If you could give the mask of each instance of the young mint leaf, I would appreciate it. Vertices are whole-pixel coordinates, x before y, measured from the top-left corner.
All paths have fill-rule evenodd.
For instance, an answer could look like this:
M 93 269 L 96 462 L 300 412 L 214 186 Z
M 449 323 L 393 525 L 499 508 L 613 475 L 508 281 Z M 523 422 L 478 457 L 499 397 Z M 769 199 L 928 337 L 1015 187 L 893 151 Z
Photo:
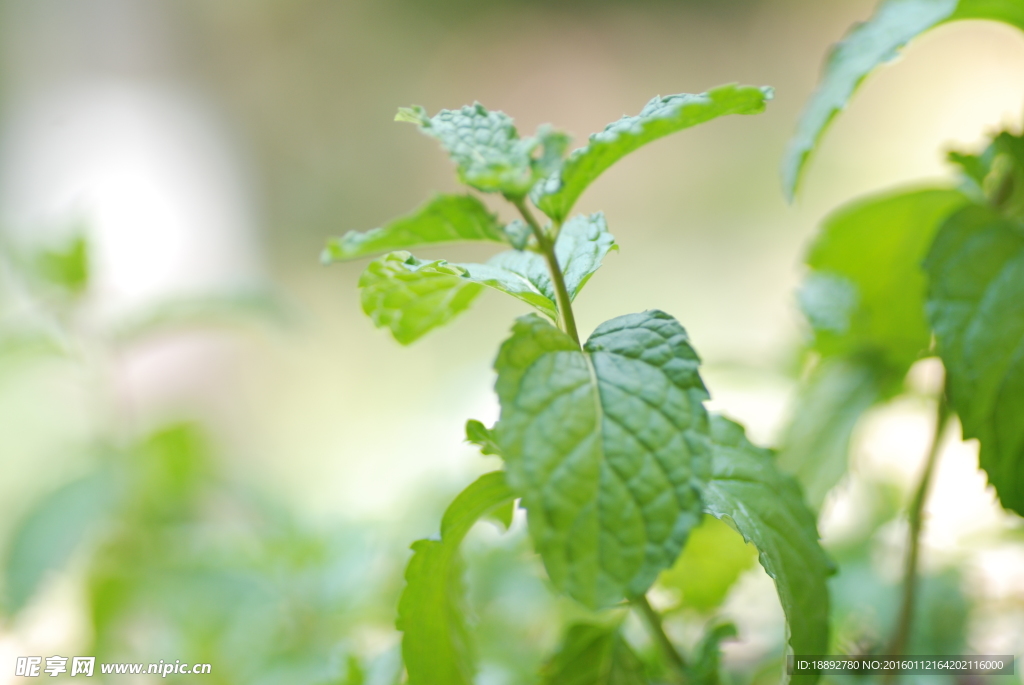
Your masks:
M 1024 29 L 1024 5 L 1018 0 L 886 0 L 879 5 L 873 17 L 866 22 L 855 25 L 841 41 L 833 47 L 827 60 L 819 86 L 806 107 L 784 158 L 782 170 L 785 193 L 791 198 L 795 194 L 808 158 L 832 120 L 842 110 L 866 76 L 883 64 L 894 60 L 906 44 L 920 34 L 944 22 L 959 19 L 990 19 L 1004 22 Z
M 72 295 L 79 295 L 88 288 L 90 277 L 89 243 L 83 232 L 77 232 L 60 245 L 40 250 L 35 256 L 35 273 L 48 283 L 55 285 Z
M 534 173 L 537 178 L 548 176 L 558 171 L 562 164 L 572 138 L 566 133 L 555 130 L 548 125 L 542 125 L 536 133 L 541 146 L 541 155 L 534 160 Z
M 113 474 L 106 470 L 98 470 L 63 486 L 36 502 L 14 529 L 6 557 L 4 584 L 6 591 L 6 607 L 8 615 L 14 615 L 25 607 L 49 575 L 60 570 L 90 535 L 95 534 L 119 503 L 119 490 Z
M 518 319 L 511 336 L 502 346 L 495 364 L 501 417 L 493 432 L 507 465 L 509 482 L 526 507 L 532 536 L 554 585 L 587 606 L 597 609 L 646 592 L 660 571 L 672 565 L 692 528 L 700 521 L 699 477 L 708 470 L 707 417 L 702 402 L 708 396 L 697 370 L 700 363 L 681 325 L 664 312 L 652 311 L 615 318 L 599 326 L 581 350 L 570 337 L 534 314 Z
M 479 447 L 484 455 L 500 455 L 499 449 L 494 439 L 494 435 L 492 430 L 487 428 L 482 422 L 474 419 L 467 420 L 465 428 L 466 436 L 466 441 Z
M 946 369 L 948 398 L 961 419 L 964 437 L 980 439 L 980 462 L 1004 507 L 1024 515 L 1024 394 L 1024 235 L 1020 223 L 1004 218 L 988 207 L 968 206 L 955 214 L 942 226 L 925 264 L 931 280 L 927 308 L 937 339 L 939 352 Z
M 543 212 L 556 221 L 561 221 L 568 215 L 579 196 L 600 174 L 621 158 L 649 142 L 670 134 L 728 114 L 755 114 L 764 111 L 766 102 L 772 98 L 772 89 L 733 85 L 720 86 L 702 94 L 682 94 L 653 98 L 637 116 L 625 117 L 609 125 L 601 132 L 592 134 L 586 146 L 573 151 L 557 171 L 537 183 L 531 192 L 531 199 Z
M 429 261 L 418 260 L 407 252 L 393 252 L 371 262 L 359 280 L 363 310 L 377 327 L 388 327 L 399 344 L 408 345 L 430 330 L 446 323 L 463 310 L 482 292 L 483 286 L 464 277 L 466 270 L 442 260 Z
M 862 415 L 885 395 L 885 371 L 867 359 L 838 357 L 822 360 L 809 379 L 801 388 L 793 413 L 793 417 L 785 432 L 777 459 L 778 467 L 796 478 L 802 484 L 808 503 L 816 510 L 820 508 L 827 494 L 840 480 L 847 470 L 849 447 L 852 434 Z
M 543 667 L 540 682 L 544 685 L 645 685 L 649 682 L 645 675 L 643 664 L 621 635 L 617 625 L 610 626 L 591 623 L 576 623 L 568 628 L 556 653 Z
M 420 246 L 463 241 L 481 241 L 506 242 L 506 237 L 496 217 L 477 198 L 467 195 L 438 195 L 408 215 L 395 220 L 384 226 L 363 232 L 351 231 L 340 237 L 329 240 L 320 259 L 325 263 L 342 261 L 384 252 L 407 249 Z
M 926 279 L 921 265 L 932 239 L 943 220 L 969 200 L 956 190 L 929 189 L 868 197 L 846 206 L 826 218 L 808 254 L 807 263 L 813 270 L 800 291 L 801 304 L 815 331 L 815 349 L 825 357 L 841 355 L 873 356 L 900 376 L 930 347 L 931 333 L 924 314 Z
M 739 576 L 754 564 L 757 554 L 755 548 L 746 543 L 730 526 L 707 514 L 699 526 L 692 531 L 682 552 L 671 568 L 667 569 L 660 574 L 658 581 L 659 587 L 677 590 L 681 595 L 680 608 L 686 607 L 706 614 L 718 608 Z
M 960 166 L 968 182 L 969 191 L 979 203 L 987 203 L 1006 216 L 1018 219 L 1024 219 L 1024 137 L 1002 132 L 995 137 L 987 148 L 979 155 L 950 153 L 949 159 Z
M 517 250 L 525 250 L 529 245 L 530 239 L 533 235 L 532 230 L 524 221 L 517 219 L 504 226 L 503 230 L 509 243 Z
M 712 436 L 712 473 L 703 489 L 704 505 L 707 512 L 734 525 L 743 537 L 758 549 L 760 563 L 774 580 L 789 627 L 789 642 L 794 654 L 823 654 L 827 652 L 829 629 L 829 599 L 827 578 L 833 571 L 833 566 L 820 546 L 815 516 L 807 507 L 797 482 L 777 469 L 770 451 L 757 447 L 748 441 L 741 426 L 720 416 L 712 416 L 710 421 Z M 793 675 L 792 683 L 814 683 L 818 676 Z
M 458 552 L 462 541 L 473 525 L 482 517 L 511 501 L 514 497 L 505 482 L 504 472 L 487 473 L 466 488 L 449 506 L 442 519 L 440 540 L 419 540 L 412 545 L 414 552 L 405 573 L 406 584 L 399 601 L 397 628 L 403 632 L 402 651 L 410 685 L 472 685 L 475 670 L 470 636 L 465 620 L 463 580 Z
M 433 117 L 428 117 L 421 107 L 400 110 L 396 119 L 417 124 L 422 132 L 438 140 L 456 164 L 460 181 L 484 192 L 499 192 L 509 197 L 523 197 L 529 191 L 534 179 L 532 154 L 539 142 L 534 138 L 520 139 L 510 117 L 499 111 L 489 111 L 478 103 L 456 110 L 443 110 Z
M 393 252 L 370 263 L 359 282 L 364 310 L 378 327 L 388 326 L 401 344 L 409 344 L 433 328 L 444 324 L 466 308 L 485 286 L 501 291 L 525 302 L 553 320 L 558 316 L 555 293 L 546 261 L 539 253 L 511 250 L 497 254 L 485 264 L 453 264 L 442 260 L 426 261 L 417 259 L 407 252 Z M 600 267 L 603 256 L 617 247 L 601 213 L 575 217 L 565 224 L 556 241 L 555 252 L 564 273 L 569 296 L 574 299 L 591 275 Z

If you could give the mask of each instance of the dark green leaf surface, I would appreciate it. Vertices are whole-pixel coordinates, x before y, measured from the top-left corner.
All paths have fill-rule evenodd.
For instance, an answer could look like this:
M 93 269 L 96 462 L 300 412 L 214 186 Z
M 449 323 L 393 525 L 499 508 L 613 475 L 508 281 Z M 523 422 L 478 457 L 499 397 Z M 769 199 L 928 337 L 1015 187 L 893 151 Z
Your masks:
M 400 110 L 396 120 L 416 123 L 424 133 L 438 140 L 456 164 L 460 181 L 483 192 L 498 192 L 511 197 L 522 197 L 528 192 L 534 180 L 533 159 L 532 154 L 540 142 L 534 138 L 520 139 L 511 118 L 502 112 L 488 110 L 478 103 L 456 110 L 443 110 L 433 117 L 428 117 L 421 107 Z M 553 138 L 551 144 L 557 146 Z
M 541 682 L 545 685 L 647 685 L 643 664 L 622 637 L 617 626 L 586 623 L 579 623 L 569 627 L 557 652 L 543 668 Z
M 482 241 L 503 242 L 507 240 L 496 216 L 487 209 L 477 198 L 466 195 L 438 195 L 410 214 L 395 220 L 384 226 L 363 232 L 351 231 L 340 237 L 329 241 L 322 254 L 322 262 L 328 263 L 352 259 L 384 252 L 412 249 L 419 246 L 466 241 Z
M 930 346 L 930 330 L 924 314 L 926 279 L 921 263 L 941 222 L 969 200 L 956 190 L 930 189 L 877 196 L 856 201 L 826 218 L 806 260 L 812 271 L 801 289 L 798 299 L 815 332 L 815 348 L 824 356 L 859 355 L 874 357 L 901 376 Z
M 931 282 L 928 300 L 928 315 L 936 334 L 939 352 L 946 368 L 949 400 L 961 419 L 964 437 L 980 439 L 980 461 L 1003 506 L 1024 515 L 1024 338 L 1024 228 L 1020 223 L 1003 218 L 990 209 L 971 205 L 952 216 L 941 229 L 926 263 Z
M 748 441 L 741 426 L 720 416 L 712 416 L 711 421 L 713 446 L 712 473 L 703 491 L 706 512 L 733 524 L 738 531 L 759 550 L 759 562 L 774 580 L 789 627 L 789 642 L 794 654 L 826 654 L 829 643 L 829 595 L 826 581 L 833 567 L 819 544 L 815 517 L 805 504 L 799 487 L 794 480 L 777 469 L 770 451 L 759 448 Z M 793 683 L 813 683 L 816 676 L 792 676 Z
M 110 473 L 106 471 L 97 471 L 65 485 L 39 500 L 16 526 L 6 555 L 5 578 L 8 612 L 13 615 L 24 607 L 51 573 L 59 571 L 87 538 L 96 532 L 117 504 L 117 490 Z
M 699 360 L 680 324 L 664 312 L 652 311 L 615 318 L 599 326 L 581 350 L 567 335 L 535 315 L 519 318 L 495 363 L 501 418 L 493 431 L 508 467 L 509 481 L 527 510 L 532 537 L 555 586 L 591 608 L 604 607 L 647 591 L 659 572 L 672 565 L 700 516 L 699 480 L 708 470 L 707 415 L 701 402 L 708 397 L 698 373 Z
M 835 358 L 822 361 L 802 388 L 793 413 L 793 418 L 785 433 L 777 460 L 778 467 L 793 476 L 801 483 L 808 502 L 815 510 L 820 508 L 827 494 L 840 480 L 847 470 L 850 441 L 854 430 L 862 415 L 883 396 L 883 373 L 876 364 L 855 358 Z
M 414 554 L 408 565 L 405 576 L 407 583 L 399 602 L 398 629 L 403 632 L 402 651 L 410 685 L 472 685 L 474 670 L 471 642 L 465 619 L 463 582 L 458 551 L 462 541 L 471 528 L 480 518 L 510 502 L 513 496 L 505 481 L 504 472 L 485 474 L 459 494 L 446 511 L 442 520 L 440 540 L 419 540 L 413 544 Z
M 728 114 L 755 114 L 764 111 L 766 102 L 772 97 L 771 89 L 730 84 L 718 87 L 701 94 L 682 94 L 653 98 L 637 116 L 625 117 L 608 125 L 603 131 L 591 135 L 587 145 L 572 152 L 558 171 L 538 183 L 530 194 L 534 202 L 547 216 L 559 221 L 568 216 L 575 202 L 585 189 L 604 171 L 621 158 L 649 142 L 670 134 Z
M 808 158 L 831 121 L 843 109 L 864 78 L 879 66 L 893 60 L 907 43 L 920 34 L 946 21 L 960 19 L 991 19 L 1008 23 L 1024 29 L 1024 4 L 1017 0 L 908 0 L 888 0 L 881 3 L 871 19 L 854 26 L 829 54 L 819 86 L 807 105 L 785 156 L 782 171 L 785 191 L 791 198 L 795 193 Z
M 393 252 L 370 263 L 360 282 L 364 310 L 378 327 L 389 327 L 399 343 L 408 344 L 432 329 L 447 322 L 464 309 L 481 291 L 480 286 L 486 286 L 513 296 L 530 305 L 553 320 L 557 319 L 556 296 L 546 261 L 540 254 L 530 251 L 509 250 L 496 255 L 485 264 L 453 264 L 442 260 L 426 261 L 417 259 L 407 252 Z M 602 213 L 577 217 L 565 224 L 557 239 L 555 251 L 563 271 L 570 297 L 574 299 L 591 275 L 600 267 L 603 257 L 617 246 L 605 223 Z

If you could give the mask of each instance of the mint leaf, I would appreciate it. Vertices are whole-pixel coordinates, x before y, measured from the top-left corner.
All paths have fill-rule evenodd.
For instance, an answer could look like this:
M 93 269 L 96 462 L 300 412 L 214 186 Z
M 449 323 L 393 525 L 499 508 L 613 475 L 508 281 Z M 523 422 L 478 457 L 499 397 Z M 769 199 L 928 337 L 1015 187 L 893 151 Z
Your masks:
M 847 103 L 866 76 L 879 66 L 896 58 L 903 47 L 916 36 L 944 22 L 959 19 L 990 19 L 1004 22 L 1024 29 L 1024 5 L 1016 0 L 907 0 L 888 0 L 881 3 L 871 19 L 855 25 L 841 41 L 831 49 L 819 85 L 806 107 L 784 158 L 782 170 L 785 193 L 791 198 L 795 194 L 807 161 L 824 132 L 836 115 L 846 107 Z
M 699 477 L 708 469 L 707 418 L 702 402 L 708 396 L 697 370 L 700 363 L 681 325 L 664 312 L 650 311 L 616 318 L 599 326 L 581 350 L 567 335 L 535 315 L 518 318 L 511 336 L 502 346 L 495 364 L 501 416 L 493 432 L 507 465 L 509 482 L 527 510 L 532 536 L 554 586 L 592 608 L 604 607 L 646 592 L 660 571 L 672 565 L 700 516 Z
M 575 202 L 585 189 L 604 171 L 621 158 L 649 142 L 670 134 L 728 114 L 755 114 L 763 111 L 766 103 L 772 96 L 772 89 L 733 85 L 720 86 L 702 94 L 682 94 L 653 98 L 637 116 L 625 117 L 608 125 L 602 132 L 592 134 L 587 145 L 572 152 L 559 170 L 538 183 L 531 192 L 531 198 L 543 212 L 556 221 L 561 221 L 569 214 Z
M 948 216 L 969 201 L 963 194 L 955 190 L 930 189 L 875 196 L 855 201 L 827 217 L 808 254 L 807 263 L 813 270 L 801 289 L 799 299 L 815 331 L 815 347 L 823 356 L 850 355 L 869 356 L 892 368 L 899 377 L 930 347 L 931 333 L 924 312 L 926 277 L 921 265 L 938 227 Z
M 553 320 L 558 316 L 555 293 L 547 263 L 539 253 L 511 250 L 497 254 L 485 264 L 466 263 L 456 264 L 441 260 L 426 261 L 417 259 L 407 252 L 394 252 L 371 262 L 359 282 L 364 310 L 378 327 L 388 327 L 399 342 L 409 344 L 430 330 L 447 322 L 466 308 L 481 291 L 480 286 L 486 286 L 513 296 L 530 305 Z M 601 213 L 588 216 L 577 216 L 565 224 L 557 239 L 555 249 L 571 299 L 575 298 L 590 277 L 600 266 L 603 258 L 609 251 L 618 249 Z
M 87 289 L 90 281 L 90 252 L 88 240 L 83 232 L 76 232 L 60 245 L 40 250 L 35 256 L 35 273 L 45 281 L 57 286 L 72 295 L 79 295 Z
M 946 368 L 948 397 L 961 419 L 964 438 L 980 439 L 980 462 L 1004 507 L 1024 515 L 1024 394 L 1024 235 L 1020 223 L 1003 218 L 992 209 L 970 205 L 951 216 L 939 232 L 925 265 L 931 280 L 927 308 L 937 339 L 939 352 Z
M 534 176 L 532 155 L 539 142 L 535 138 L 520 139 L 510 117 L 499 111 L 488 111 L 479 103 L 456 110 L 443 110 L 433 117 L 428 117 L 421 107 L 400 110 L 397 120 L 416 123 L 422 132 L 438 140 L 456 164 L 459 178 L 464 183 L 484 192 L 499 192 L 509 197 L 523 197 L 533 184 Z
M 886 394 L 884 388 L 891 383 L 891 378 L 875 364 L 865 359 L 839 357 L 823 360 L 800 390 L 793 413 L 793 417 L 784 434 L 777 459 L 777 467 L 794 476 L 801 484 L 808 502 L 815 510 L 820 508 L 830 490 L 838 483 L 847 470 L 849 447 L 853 432 L 863 414 Z
M 370 263 L 359 281 L 363 309 L 377 327 L 388 327 L 399 344 L 410 344 L 430 330 L 446 323 L 463 310 L 482 292 L 483 286 L 463 277 L 466 270 L 441 260 L 427 261 L 417 259 L 407 252 L 393 252 Z
M 14 615 L 26 606 L 49 575 L 60 570 L 87 539 L 105 522 L 119 502 L 117 485 L 110 472 L 103 470 L 94 472 L 67 484 L 40 499 L 16 525 L 7 551 L 4 582 L 7 598 L 6 607 L 10 616 Z
M 436 195 L 435 197 L 409 214 L 380 227 L 365 232 L 351 231 L 340 237 L 329 240 L 320 259 L 325 263 L 347 260 L 384 252 L 407 249 L 427 245 L 465 241 L 482 241 L 505 242 L 506 238 L 496 216 L 487 209 L 479 199 L 467 195 Z
M 447 685 L 472 685 L 474 668 L 470 635 L 465 621 L 462 567 L 458 552 L 461 542 L 477 520 L 512 500 L 513 496 L 505 482 L 504 472 L 487 473 L 466 488 L 449 506 L 442 519 L 440 540 L 420 540 L 411 545 L 414 552 L 405 572 L 406 586 L 399 601 L 397 628 L 403 632 L 402 651 L 410 685 L 443 683 Z
M 747 543 L 730 526 L 707 514 L 700 524 L 691 533 L 682 552 L 671 567 L 660 574 L 658 581 L 659 587 L 675 589 L 681 593 L 680 608 L 684 607 L 707 613 L 719 607 L 740 575 L 754 564 L 757 554 L 755 548 Z
M 953 152 L 949 154 L 949 159 L 960 166 L 966 177 L 968 190 L 980 204 L 987 203 L 1004 215 L 1018 219 L 1024 219 L 1024 136 L 1017 136 L 1005 131 L 997 135 L 986 149 L 979 155 L 964 154 Z
M 710 422 L 713 442 L 711 475 L 703 489 L 704 504 L 707 512 L 734 525 L 744 538 L 758 548 L 760 564 L 774 580 L 789 627 L 789 643 L 794 654 L 827 654 L 829 629 L 829 596 L 826 580 L 834 568 L 819 544 L 815 517 L 805 504 L 799 487 L 794 480 L 777 469 L 770 451 L 757 447 L 748 441 L 741 426 L 721 416 L 712 416 Z M 792 676 L 793 683 L 814 683 L 818 676 Z
M 623 638 L 620 633 L 617 625 L 610 626 L 590 623 L 576 623 L 568 628 L 556 653 L 542 668 L 541 683 L 545 685 L 647 685 L 643 664 Z
M 500 455 L 499 449 L 494 439 L 494 435 L 492 430 L 487 428 L 482 422 L 474 419 L 467 420 L 465 428 L 466 436 L 466 441 L 479 447 L 484 455 Z
M 566 153 L 571 142 L 571 137 L 563 132 L 555 130 L 547 124 L 538 128 L 537 137 L 541 145 L 541 155 L 534 160 L 534 172 L 537 177 L 548 176 L 558 171 L 563 163 Z

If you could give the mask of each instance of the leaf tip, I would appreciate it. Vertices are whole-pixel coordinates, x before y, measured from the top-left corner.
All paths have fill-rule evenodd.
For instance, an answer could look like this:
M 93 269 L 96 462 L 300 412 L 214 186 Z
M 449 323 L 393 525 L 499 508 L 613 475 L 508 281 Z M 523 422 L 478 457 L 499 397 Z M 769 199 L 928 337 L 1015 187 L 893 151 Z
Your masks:
M 395 122 L 412 123 L 421 126 L 426 125 L 429 121 L 424 108 L 417 105 L 409 107 L 400 107 L 397 112 L 394 119 Z

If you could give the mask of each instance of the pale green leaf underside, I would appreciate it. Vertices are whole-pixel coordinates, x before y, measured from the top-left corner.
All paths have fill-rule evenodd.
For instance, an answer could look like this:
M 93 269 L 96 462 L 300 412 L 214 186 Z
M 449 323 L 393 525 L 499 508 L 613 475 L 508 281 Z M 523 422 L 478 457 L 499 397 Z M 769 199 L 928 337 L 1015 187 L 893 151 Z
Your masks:
M 615 318 L 598 327 L 581 351 L 568 336 L 536 315 L 519 318 L 495 363 L 501 417 L 493 432 L 507 465 L 509 482 L 526 507 L 532 536 L 554 586 L 592 608 L 604 607 L 647 591 L 660 571 L 672 565 L 702 513 L 698 484 L 708 467 L 707 418 L 702 402 L 708 396 L 698 373 L 699 360 L 680 324 L 664 312 L 652 311 Z
M 422 132 L 438 140 L 456 164 L 460 181 L 483 192 L 500 192 L 508 196 L 523 197 L 533 183 L 534 175 L 532 154 L 540 142 L 535 138 L 520 139 L 511 118 L 502 112 L 488 110 L 477 103 L 457 110 L 443 110 L 433 117 L 428 117 L 422 109 L 417 107 L 400 111 L 398 119 L 418 123 Z
M 607 126 L 603 131 L 591 135 L 587 145 L 572 152 L 557 172 L 538 182 L 531 192 L 531 197 L 536 205 L 549 216 L 559 221 L 568 216 L 575 202 L 585 189 L 604 171 L 621 158 L 649 142 L 670 134 L 728 114 L 754 114 L 762 112 L 772 95 L 771 89 L 731 84 L 718 87 L 701 94 L 682 94 L 653 98 L 637 116 L 625 117 Z
M 843 109 L 865 77 L 879 66 L 894 59 L 908 42 L 920 34 L 946 21 L 961 19 L 991 19 L 1008 23 L 1024 29 L 1024 4 L 1017 0 L 888 0 L 880 5 L 870 20 L 854 26 L 829 54 L 820 83 L 806 107 L 784 158 L 782 170 L 785 191 L 790 198 L 795 194 L 808 158 L 831 121 Z
M 620 634 L 618 627 L 587 623 L 578 623 L 568 628 L 556 653 L 544 666 L 541 675 L 542 685 L 647 685 L 643 664 Z
M 360 280 L 363 308 L 378 327 L 389 327 L 399 343 L 408 344 L 432 329 L 447 322 L 466 308 L 485 286 L 508 294 L 530 305 L 553 320 L 557 319 L 556 296 L 545 259 L 536 252 L 510 250 L 496 255 L 485 264 L 449 263 L 444 260 L 418 260 L 407 252 L 391 253 L 371 263 Z M 570 295 L 574 299 L 591 275 L 600 267 L 603 257 L 617 247 L 601 213 L 588 216 L 577 216 L 565 224 L 557 239 L 556 251 Z
M 991 210 L 973 205 L 952 216 L 941 229 L 926 263 L 931 280 L 927 309 L 946 371 L 949 399 L 961 418 L 964 437 L 980 439 L 980 461 L 1003 506 L 1024 515 L 1024 338 L 1024 234 L 1019 223 L 1004 219 Z
M 322 261 L 328 263 L 352 259 L 390 251 L 403 250 L 428 245 L 466 241 L 506 242 L 506 238 L 496 217 L 477 198 L 467 195 L 438 195 L 409 214 L 378 228 L 363 232 L 351 231 L 340 237 L 329 240 L 322 254 Z
M 807 263 L 813 271 L 801 289 L 800 301 L 816 333 L 815 347 L 823 356 L 858 355 L 875 358 L 901 376 L 930 346 L 931 332 L 924 313 L 926 278 L 921 265 L 933 238 L 943 220 L 969 200 L 957 190 L 929 189 L 916 191 L 892 193 L 861 199 L 842 208 L 825 219 L 807 257 Z
M 793 417 L 783 437 L 777 460 L 779 468 L 795 477 L 801 484 L 809 504 L 815 509 L 821 508 L 827 494 L 841 479 L 847 470 L 850 441 L 855 428 L 863 414 L 882 397 L 882 380 L 877 366 L 860 359 L 838 357 L 822 361 L 802 388 L 793 413 Z
M 820 546 L 815 517 L 805 504 L 800 489 L 794 480 L 777 470 L 770 451 L 756 447 L 748 441 L 741 426 L 718 415 L 711 418 L 712 436 L 712 473 L 703 490 L 706 512 L 733 523 L 740 533 L 758 549 L 760 563 L 775 583 L 789 627 L 789 642 L 794 654 L 827 654 L 829 629 L 829 598 L 826 580 L 832 572 L 832 565 Z M 792 678 L 793 683 L 814 683 L 818 677 L 797 675 Z
M 49 575 L 60 570 L 80 546 L 110 514 L 117 501 L 115 484 L 111 474 L 105 471 L 98 471 L 70 483 L 39 500 L 19 523 L 13 532 L 6 558 L 4 584 L 7 596 L 7 608 L 12 615 L 24 608 Z
M 399 602 L 397 628 L 403 632 L 402 651 L 410 685 L 472 685 L 475 669 L 470 638 L 464 616 L 464 591 L 458 550 L 465 536 L 476 521 L 511 501 L 512 494 L 505 482 L 504 472 L 492 472 L 481 477 L 462 492 L 447 509 L 442 520 L 440 540 L 419 540 L 411 546 L 414 552 L 405 573 L 406 585 Z

